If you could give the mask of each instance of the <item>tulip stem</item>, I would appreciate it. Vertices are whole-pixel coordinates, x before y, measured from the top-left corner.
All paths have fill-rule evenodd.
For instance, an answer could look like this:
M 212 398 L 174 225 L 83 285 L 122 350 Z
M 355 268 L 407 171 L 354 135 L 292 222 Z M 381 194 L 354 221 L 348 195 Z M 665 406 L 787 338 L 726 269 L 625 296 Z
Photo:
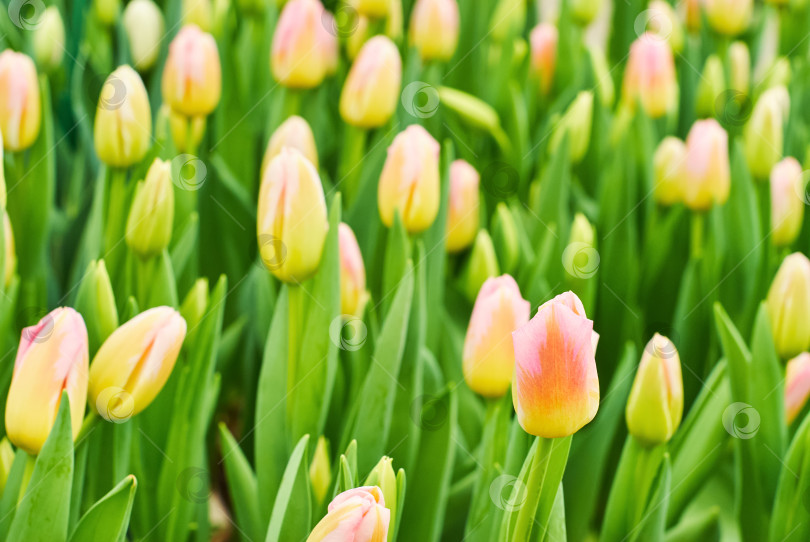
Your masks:
M 288 391 L 293 389 L 297 383 L 297 377 L 296 373 L 303 323 L 303 312 L 304 292 L 302 287 L 297 284 L 288 284 L 288 297 L 289 313 L 288 327 L 289 331 L 287 377 Z M 290 414 L 293 411 L 288 409 Z
M 699 259 L 703 256 L 704 229 L 705 215 L 701 212 L 692 212 L 691 231 L 691 255 L 693 259 Z
M 347 205 L 353 204 L 358 196 L 360 175 L 362 171 L 362 163 L 364 156 L 366 144 L 367 130 L 347 124 L 346 123 L 344 132 L 343 145 L 341 151 L 338 174 L 336 179 L 335 188 L 339 188 L 343 185 L 341 191 L 345 194 Z
M 23 473 L 23 477 L 20 486 L 18 496 L 18 504 L 20 503 L 25 495 L 28 486 L 33 473 L 34 468 L 36 463 L 37 457 L 36 455 L 27 454 L 25 468 Z
M 99 418 L 95 408 L 90 408 L 84 419 L 80 430 L 75 440 L 76 444 L 78 448 L 86 439 L 94 428 L 95 425 Z

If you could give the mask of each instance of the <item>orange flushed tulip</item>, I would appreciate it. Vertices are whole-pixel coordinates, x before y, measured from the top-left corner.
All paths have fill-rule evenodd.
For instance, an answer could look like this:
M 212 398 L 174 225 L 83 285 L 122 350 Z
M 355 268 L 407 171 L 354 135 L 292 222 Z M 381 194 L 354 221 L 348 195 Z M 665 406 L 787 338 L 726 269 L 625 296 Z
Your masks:
M 348 490 L 336 496 L 328 506 L 328 513 L 316 526 L 308 537 L 306 542 L 383 542 L 387 539 L 390 520 L 390 511 L 385 506 L 385 502 L 382 490 L 376 486 L 365 486 Z
M 398 211 L 407 230 L 412 233 L 419 233 L 430 227 L 434 221 L 439 209 L 439 159 L 440 147 L 438 143 L 421 125 L 412 124 L 395 137 L 387 152 L 387 157 L 380 177 L 378 191 L 378 204 L 381 220 L 389 228 L 393 223 L 395 211 Z
M 219 55 L 216 43 L 212 35 L 201 30 L 196 25 L 188 24 L 183 27 L 171 42 L 161 81 L 163 98 L 172 109 L 189 117 L 206 116 L 214 110 L 220 101 L 221 93 L 221 68 Z
M 0 54 L 0 129 L 5 149 L 12 151 L 20 151 L 29 148 L 37 138 L 40 128 L 41 111 L 39 85 L 35 65 L 31 58 L 24 54 L 7 49 Z
M 363 260 L 357 240 L 350 226 L 340 222 L 338 232 L 340 263 L 340 270 L 341 310 L 342 314 L 360 316 L 368 298 L 368 294 L 366 290 L 366 274 Z
M 515 363 L 515 351 L 511 334 L 529 321 L 530 303 L 522 298 L 517 283 L 509 274 L 490 278 L 485 281 L 477 296 L 466 335 L 463 352 L 463 373 L 468 386 L 478 394 L 488 397 L 501 397 L 508 389 L 514 373 Z
M 71 308 L 60 307 L 50 312 L 35 325 L 23 329 L 14 367 L 13 375 L 6 405 L 5 421 L 7 435 L 14 444 L 31 454 L 37 454 L 45 442 L 56 419 L 63 389 L 67 391 L 70 403 L 72 433 L 75 440 L 81 428 L 87 398 L 88 376 L 88 336 L 84 321 L 80 314 Z
M 564 437 L 573 434 L 593 419 L 598 409 L 600 393 L 594 354 L 596 336 L 593 329 L 593 322 L 586 317 L 581 301 L 573 292 L 566 292 L 543 304 L 532 319 L 513 333 L 515 357 L 515 375 L 512 389 L 513 401 L 519 422 L 527 433 L 546 438 Z
M 541 92 L 546 95 L 551 88 L 555 71 L 557 55 L 558 35 L 558 30 L 553 24 L 547 23 L 540 23 L 530 32 L 531 58 L 531 68 L 534 73 L 539 79 Z
M 623 90 L 625 98 L 631 106 L 639 104 L 649 117 L 654 118 L 662 117 L 676 105 L 678 89 L 675 74 L 674 60 L 671 48 L 668 42 L 653 34 L 645 33 L 631 45 L 629 58 L 625 72 L 623 84 Z
M 471 245 L 474 240 L 479 227 L 479 204 L 480 196 L 479 192 L 480 176 L 473 166 L 463 160 L 454 160 L 450 167 L 450 180 L 446 246 L 449 252 L 458 252 Z
M 810 353 L 804 352 L 789 361 L 786 370 L 785 393 L 785 402 L 787 423 L 790 424 L 794 421 L 803 408 L 810 394 Z

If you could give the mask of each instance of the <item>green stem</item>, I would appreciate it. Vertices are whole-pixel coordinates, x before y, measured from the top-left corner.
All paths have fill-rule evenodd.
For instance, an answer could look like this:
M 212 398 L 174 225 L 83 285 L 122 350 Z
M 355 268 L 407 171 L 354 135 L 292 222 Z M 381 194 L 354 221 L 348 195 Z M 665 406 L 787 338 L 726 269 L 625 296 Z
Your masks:
M 699 259 L 703 257 L 704 235 L 704 230 L 705 214 L 701 212 L 692 212 L 691 231 L 691 257 L 694 259 Z
M 304 293 L 303 288 L 295 283 L 288 285 L 288 294 L 289 316 L 288 325 L 289 331 L 288 354 L 287 387 L 288 393 L 296 386 L 297 380 L 297 376 L 296 372 L 298 361 L 303 324 L 303 315 Z M 288 405 L 288 415 L 296 405 Z M 288 397 L 291 398 L 295 394 L 290 393 Z
M 21 502 L 25 494 L 34 470 L 35 464 L 38 456 L 28 454 L 26 458 L 26 463 L 25 468 L 20 486 L 18 497 L 18 505 L 20 501 Z
M 359 181 L 361 177 L 363 159 L 365 154 L 366 140 L 368 132 L 364 129 L 346 124 L 344 131 L 343 145 L 341 151 L 338 173 L 335 183 L 335 187 L 345 194 L 347 207 L 355 202 L 359 194 Z
M 526 484 L 526 498 L 518 513 L 516 524 L 510 540 L 516 542 L 529 541 L 533 525 L 537 521 L 536 516 L 539 502 L 545 488 L 546 479 L 555 446 L 566 445 L 563 439 L 546 439 L 538 436 L 538 442 L 532 462 Z M 548 517 L 539 519 L 540 525 L 545 529 Z M 568 441 L 570 447 L 570 437 L 567 437 Z M 557 489 L 555 485 L 555 494 Z
M 119 168 L 108 168 L 106 181 L 108 185 L 108 200 L 105 221 L 104 248 L 104 257 L 110 274 L 114 283 L 120 280 L 122 270 L 121 266 L 125 252 L 123 240 L 125 233 L 125 227 L 128 214 L 127 203 L 127 170 Z
M 77 446 L 81 445 L 86 439 L 86 438 L 93 429 L 98 420 L 100 419 L 94 405 L 91 405 L 86 416 L 85 417 L 79 432 L 75 440 Z

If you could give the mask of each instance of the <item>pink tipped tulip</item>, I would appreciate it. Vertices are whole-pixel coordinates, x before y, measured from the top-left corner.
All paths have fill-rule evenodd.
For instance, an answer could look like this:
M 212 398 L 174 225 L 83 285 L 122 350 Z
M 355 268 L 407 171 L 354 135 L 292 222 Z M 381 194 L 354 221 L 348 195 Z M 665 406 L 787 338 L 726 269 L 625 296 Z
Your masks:
M 501 397 L 508 389 L 514 373 L 515 363 L 515 351 L 511 334 L 529 321 L 530 303 L 522 298 L 517 284 L 511 276 L 503 275 L 497 278 L 493 277 L 486 280 L 478 293 L 465 339 L 463 354 L 463 370 L 465 379 L 469 387 L 478 394 L 488 397 Z
M 793 157 L 787 157 L 775 165 L 770 174 L 771 212 L 771 234 L 774 245 L 779 246 L 787 246 L 794 242 L 801 229 L 803 218 L 805 202 L 800 195 L 804 195 L 803 173 L 801 164 Z
M 24 54 L 7 49 L 0 54 L 0 132 L 2 132 L 2 141 L 6 150 L 15 151 L 24 150 L 31 146 L 38 136 L 40 128 L 41 111 L 39 85 L 35 66 L 33 60 Z
M 684 201 L 689 208 L 696 211 L 706 211 L 714 204 L 723 204 L 728 198 L 730 187 L 730 168 L 728 152 L 728 137 L 726 132 L 715 119 L 707 119 L 694 122 L 686 141 L 687 148 L 684 179 L 683 196 Z
M 326 58 L 327 46 L 324 34 L 323 5 L 317 0 L 291 0 L 284 5 L 273 37 L 271 53 L 271 70 L 276 80 L 284 86 L 292 88 L 314 88 L 322 82 L 326 74 Z
M 363 128 L 372 128 L 381 126 L 388 122 L 394 113 L 399 100 L 402 74 L 402 64 L 399 52 L 395 44 L 387 36 L 377 35 L 365 42 L 353 63 L 345 80 L 339 103 L 340 114 L 344 121 L 351 125 Z
M 581 301 L 573 292 L 566 292 L 543 304 L 532 319 L 513 333 L 515 356 L 515 376 L 512 391 L 514 405 L 519 422 L 525 431 L 533 435 L 548 438 L 564 437 L 573 434 L 593 419 L 598 409 L 600 392 L 594 354 L 596 336 L 593 330 L 593 322 L 586 317 Z
M 421 126 L 413 123 L 395 137 L 387 152 L 387 157 L 380 177 L 378 191 L 378 204 L 381 220 L 389 228 L 393 223 L 395 211 L 398 211 L 406 229 L 412 233 L 422 232 L 433 224 L 439 209 L 439 143 Z
M 677 100 L 677 86 L 673 56 L 671 48 L 667 41 L 649 33 L 645 33 L 631 45 L 629 58 L 624 76 L 623 89 L 625 98 L 633 106 L 638 102 L 649 117 L 654 118 L 662 117 L 673 107 Z
M 6 406 L 5 421 L 7 435 L 14 444 L 32 454 L 37 454 L 47 438 L 56 419 L 63 389 L 67 391 L 69 397 L 72 433 L 75 440 L 81 428 L 87 398 L 88 376 L 88 336 L 84 321 L 80 314 L 71 308 L 60 307 L 50 312 L 35 325 L 23 329 L 17 354 Z
M 457 0 L 417 0 L 412 11 L 409 29 L 411 43 L 415 46 L 423 60 L 436 60 L 447 61 L 454 55 L 457 46 L 459 33 L 459 9 Z
M 171 42 L 162 78 L 162 92 L 164 100 L 172 109 L 189 117 L 206 116 L 214 110 L 220 101 L 221 91 L 221 64 L 216 43 L 212 35 L 202 31 L 196 25 L 188 24 L 183 27 Z
M 386 509 L 382 490 L 376 486 L 366 486 L 348 490 L 336 496 L 328 506 L 328 513 L 316 526 L 308 537 L 306 542 L 383 542 L 387 539 L 390 519 L 390 510 Z
M 356 237 L 349 225 L 340 222 L 338 232 L 341 277 L 340 275 L 341 305 L 342 314 L 360 316 L 368 296 L 366 289 L 366 277 L 363 259 Z
M 789 361 L 786 370 L 785 395 L 785 402 L 787 422 L 789 426 L 794 421 L 805 405 L 810 394 L 810 353 L 804 352 Z
M 539 79 L 541 92 L 547 95 L 551 88 L 555 71 L 557 57 L 558 35 L 558 31 L 555 26 L 549 23 L 540 23 L 530 32 L 531 58 L 531 69 Z
M 319 27 L 319 39 L 321 47 L 321 53 L 323 56 L 325 75 L 328 76 L 334 75 L 337 69 L 339 60 L 339 44 L 337 36 L 333 29 L 338 28 L 333 14 L 329 11 L 324 9 L 322 13 L 322 23 Z
M 459 252 L 473 243 L 479 227 L 479 190 L 480 176 L 473 166 L 463 160 L 454 160 L 450 167 L 449 206 L 448 210 L 446 247 L 449 252 Z

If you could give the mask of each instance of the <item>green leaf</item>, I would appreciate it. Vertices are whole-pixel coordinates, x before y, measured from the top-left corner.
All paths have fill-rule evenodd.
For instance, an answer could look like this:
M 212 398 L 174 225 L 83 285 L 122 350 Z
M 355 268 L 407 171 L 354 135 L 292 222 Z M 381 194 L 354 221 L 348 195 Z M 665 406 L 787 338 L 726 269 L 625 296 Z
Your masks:
M 309 439 L 309 435 L 304 435 L 295 447 L 287 465 L 275 500 L 265 541 L 274 542 L 290 540 L 304 540 L 309 533 L 311 518 L 310 482 L 308 472 L 307 447 Z
M 182 276 L 193 254 L 198 240 L 199 224 L 199 217 L 196 212 L 192 212 L 179 232 L 175 232 L 174 239 L 170 252 L 172 265 L 175 271 L 177 277 Z
M 632 533 L 632 541 L 637 542 L 663 542 L 665 537 L 666 518 L 671 481 L 671 468 L 668 454 L 664 454 L 654 490 L 650 501 L 641 520 Z
M 558 488 L 553 504 L 551 513 L 549 518 L 547 531 L 543 534 L 541 529 L 537 529 L 537 538 L 535 538 L 535 532 L 532 537 L 539 541 L 544 540 L 550 542 L 567 540 L 566 518 L 564 500 L 564 490 L 562 481 Z
M 220 423 L 219 426 L 225 472 L 227 478 L 229 493 L 233 506 L 239 531 L 245 541 L 260 540 L 263 529 L 259 511 L 258 484 L 252 469 L 239 446 L 224 423 Z
M 70 542 L 93 542 L 124 541 L 126 536 L 135 493 L 137 488 L 137 483 L 134 475 L 128 475 L 109 492 L 91 507 L 80 520 L 70 538 Z
M 405 273 L 406 262 L 411 258 L 411 244 L 398 211 L 395 211 L 394 220 L 387 237 L 383 273 L 383 280 L 381 294 L 382 314 L 387 315 L 395 294 Z
M 67 539 L 70 498 L 74 463 L 70 410 L 67 392 L 63 391 L 55 423 L 37 458 L 31 477 L 24 495 L 18 504 L 16 513 L 10 528 L 8 539 L 30 542 L 49 542 Z
M 806 416 L 802 422 L 788 450 L 778 481 L 778 487 L 771 517 L 770 528 L 770 542 L 796 542 L 810 539 L 810 416 Z
M 7 535 L 11 524 L 15 515 L 17 503 L 19 499 L 21 486 L 24 480 L 26 468 L 30 457 L 23 449 L 18 449 L 11 467 L 2 495 L 2 500 L 0 500 L 0 539 L 7 540 Z
M 149 287 L 148 307 L 153 307 L 165 305 L 173 307 L 179 306 L 177 287 L 171 259 L 165 249 L 156 260 Z
M 692 542 L 696 541 L 707 542 L 719 542 L 721 538 L 720 515 L 719 510 L 716 506 L 698 513 L 691 515 L 667 532 L 666 537 L 666 542 Z

